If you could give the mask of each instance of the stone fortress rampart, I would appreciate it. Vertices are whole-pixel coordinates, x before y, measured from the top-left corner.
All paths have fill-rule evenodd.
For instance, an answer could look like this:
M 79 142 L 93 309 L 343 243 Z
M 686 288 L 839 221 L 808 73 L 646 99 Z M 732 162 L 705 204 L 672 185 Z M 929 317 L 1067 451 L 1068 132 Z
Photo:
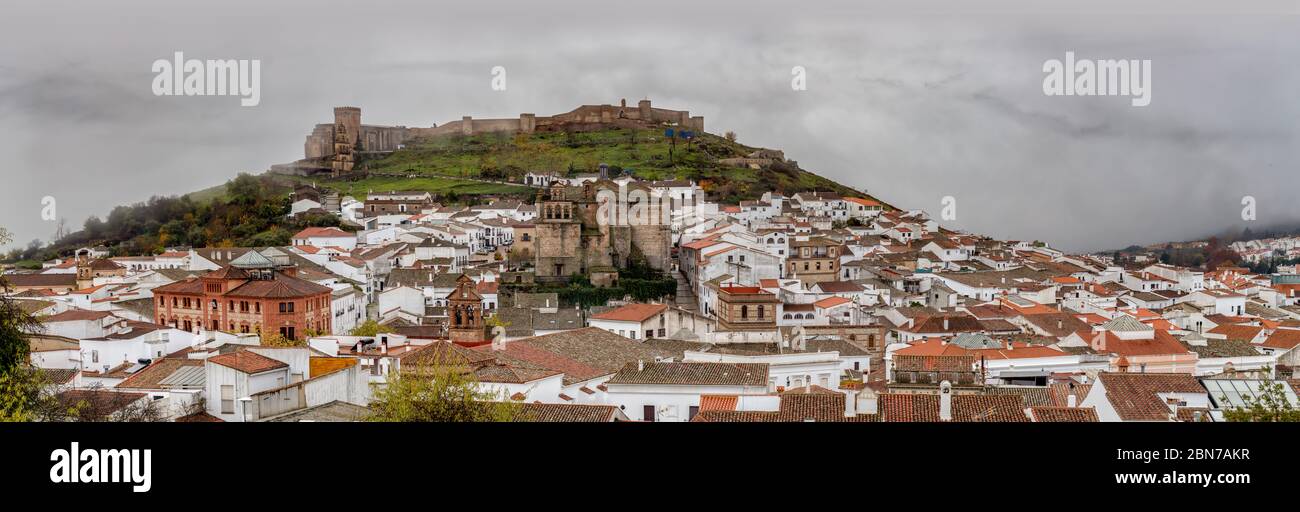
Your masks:
M 393 151 L 410 139 L 456 134 L 473 135 L 489 133 L 511 134 L 569 130 L 585 131 L 614 127 L 646 127 L 662 125 L 673 125 L 700 132 L 704 131 L 704 116 L 693 116 L 687 111 L 654 108 L 649 99 L 639 101 L 637 107 L 628 107 L 625 99 L 618 105 L 583 105 L 567 113 L 539 117 L 531 113 L 522 113 L 516 118 L 477 119 L 466 115 L 459 120 L 424 128 L 410 128 L 403 126 L 362 125 L 360 109 L 356 107 L 338 107 L 334 109 L 335 121 L 331 124 L 318 124 L 306 138 L 304 152 L 306 159 L 329 157 L 335 154 L 335 133 L 342 126 L 349 142 L 360 152 L 378 152 Z

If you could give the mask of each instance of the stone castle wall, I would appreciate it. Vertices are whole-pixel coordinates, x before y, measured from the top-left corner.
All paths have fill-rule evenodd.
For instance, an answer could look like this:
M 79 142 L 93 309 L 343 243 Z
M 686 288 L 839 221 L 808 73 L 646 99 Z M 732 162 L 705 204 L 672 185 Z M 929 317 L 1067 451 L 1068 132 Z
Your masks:
M 642 127 L 668 124 L 700 132 L 704 131 L 704 116 L 691 116 L 689 112 L 657 108 L 652 108 L 650 100 L 641 100 L 636 107 L 628 107 L 625 101 L 619 105 L 583 105 L 569 112 L 550 116 L 539 117 L 531 113 L 524 113 L 514 118 L 475 119 L 467 115 L 460 120 L 424 128 L 418 127 L 362 125 L 360 121 L 360 109 L 355 107 L 335 107 L 335 122 L 331 124 L 318 124 L 307 137 L 304 146 L 304 156 L 309 159 L 332 156 L 335 126 L 341 123 L 345 125 L 352 143 L 361 142 L 361 151 L 393 151 L 400 145 L 413 138 L 458 134 L 475 135 L 490 133 L 512 134 L 562 130 L 568 128 L 584 131 L 612 127 Z

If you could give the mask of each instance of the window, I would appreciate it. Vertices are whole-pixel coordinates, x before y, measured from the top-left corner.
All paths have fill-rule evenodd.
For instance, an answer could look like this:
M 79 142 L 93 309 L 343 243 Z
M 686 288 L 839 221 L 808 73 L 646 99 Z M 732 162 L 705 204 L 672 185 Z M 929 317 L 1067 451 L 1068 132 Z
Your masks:
M 92 363 L 98 363 L 99 361 L 99 355 L 97 350 L 93 350 L 91 351 L 92 359 Z
M 234 385 L 221 385 L 221 413 L 226 414 L 234 414 Z

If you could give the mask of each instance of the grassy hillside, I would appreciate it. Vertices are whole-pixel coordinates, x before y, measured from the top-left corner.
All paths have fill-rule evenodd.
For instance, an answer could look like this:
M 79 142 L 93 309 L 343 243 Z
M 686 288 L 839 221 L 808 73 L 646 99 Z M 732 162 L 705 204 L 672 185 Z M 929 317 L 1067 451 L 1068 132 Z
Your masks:
M 357 169 L 363 171 L 347 177 L 298 177 L 268 174 L 260 176 L 241 175 L 225 185 L 211 187 L 178 197 L 155 197 L 146 202 L 116 207 L 106 218 L 90 217 L 82 229 L 45 247 L 32 247 L 5 255 L 4 261 L 41 260 L 68 254 L 76 247 L 101 243 L 114 248 L 115 255 L 154 254 L 169 246 L 285 245 L 291 233 L 306 226 L 338 224 L 336 217 L 287 219 L 290 187 L 298 183 L 314 183 L 360 199 L 370 191 L 401 190 L 426 190 L 439 195 L 442 202 L 475 202 L 480 195 L 507 195 L 529 200 L 537 191 L 519 184 L 528 171 L 554 172 L 565 176 L 597 172 L 603 162 L 616 175 L 626 173 L 645 180 L 687 179 L 696 181 L 717 201 L 733 204 L 741 200 L 756 199 L 769 190 L 789 194 L 807 191 L 833 191 L 852 198 L 870 196 L 782 161 L 761 169 L 721 165 L 719 159 L 746 157 L 757 149 L 705 132 L 689 144 L 665 138 L 663 131 L 648 129 L 609 129 L 582 133 L 548 132 L 515 135 L 491 134 L 472 136 L 451 135 L 411 141 L 401 150 L 382 155 L 358 154 Z
M 403 150 L 380 156 L 360 155 L 356 168 L 367 170 L 372 176 L 358 180 L 313 180 L 320 184 L 357 197 L 369 190 L 424 190 L 462 194 L 506 194 L 527 192 L 505 184 L 472 181 L 520 182 L 525 172 L 548 171 L 564 175 L 598 172 L 599 164 L 605 163 L 615 172 L 628 172 L 641 179 L 658 180 L 679 178 L 696 180 L 725 203 L 757 198 L 764 192 L 774 190 L 789 194 L 812 190 L 835 191 L 848 196 L 866 196 L 858 191 L 812 173 L 782 163 L 762 170 L 721 165 L 719 159 L 745 156 L 757 149 L 710 134 L 702 134 L 689 144 L 679 139 L 675 144 L 660 131 L 648 129 L 611 129 L 580 133 L 544 132 L 517 135 L 489 134 L 470 136 L 453 135 L 410 141 Z

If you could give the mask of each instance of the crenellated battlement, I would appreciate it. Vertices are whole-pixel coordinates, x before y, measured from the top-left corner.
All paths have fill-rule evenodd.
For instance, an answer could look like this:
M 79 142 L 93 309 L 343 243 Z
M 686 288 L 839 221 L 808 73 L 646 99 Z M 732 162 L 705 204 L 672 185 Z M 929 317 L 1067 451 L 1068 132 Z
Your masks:
M 488 133 L 528 133 L 574 129 L 586 131 L 615 127 L 645 127 L 665 125 L 678 126 L 700 132 L 704 131 L 704 116 L 691 116 L 689 111 L 654 108 L 648 98 L 630 108 L 624 99 L 617 105 L 584 105 L 565 113 L 539 117 L 532 113 L 523 113 L 514 118 L 477 119 L 466 115 L 459 120 L 423 128 L 408 128 L 404 126 L 361 125 L 361 112 L 359 107 L 338 107 L 334 109 L 334 123 L 317 125 L 307 137 L 304 148 L 305 157 L 309 159 L 328 157 L 338 154 L 335 135 L 341 125 L 354 149 L 363 152 L 393 151 L 408 140 L 419 137 L 431 137 L 456 134 L 473 135 Z

